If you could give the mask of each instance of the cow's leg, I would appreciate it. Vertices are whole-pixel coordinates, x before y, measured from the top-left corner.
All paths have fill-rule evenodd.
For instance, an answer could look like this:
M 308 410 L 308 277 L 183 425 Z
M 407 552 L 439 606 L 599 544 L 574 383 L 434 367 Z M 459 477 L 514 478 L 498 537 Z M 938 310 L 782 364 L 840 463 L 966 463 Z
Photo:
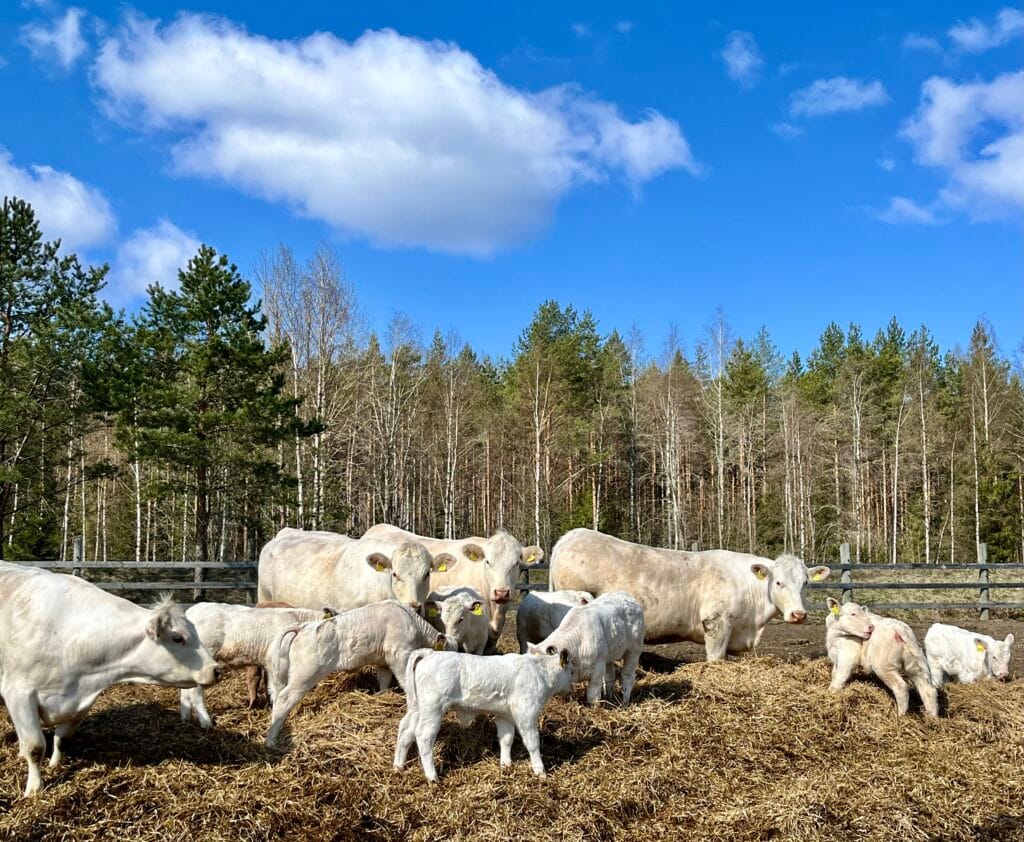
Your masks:
M 848 661 L 840 659 L 833 666 L 832 675 L 829 689 L 833 692 L 837 692 L 843 688 L 852 674 L 855 664 L 852 660 Z
M 633 689 L 635 684 L 636 676 L 641 650 L 638 649 L 631 652 L 627 652 L 624 657 L 623 666 L 620 673 L 620 681 L 622 686 L 623 700 L 623 704 L 627 704 L 630 702 Z
M 937 688 L 941 687 L 944 682 L 945 675 L 940 661 L 935 658 L 928 658 L 927 661 L 929 671 L 933 685 Z
M 386 666 L 378 666 L 376 669 L 376 673 L 379 692 L 384 692 L 390 687 L 393 676 L 392 670 Z
M 246 684 L 248 703 L 250 709 L 254 708 L 257 700 L 262 671 L 259 666 L 250 666 L 246 668 Z
M 538 722 L 539 711 L 530 711 L 529 715 L 519 715 L 514 719 L 523 743 L 530 757 L 531 767 L 535 775 L 542 777 L 546 777 L 544 766 L 540 751 L 540 742 Z
M 914 680 L 914 684 L 923 703 L 927 714 L 933 717 L 938 717 L 938 693 L 936 688 L 926 676 L 918 675 Z
M 512 766 L 511 749 L 515 733 L 515 724 L 513 720 L 502 716 L 495 716 L 500 752 L 500 766 L 505 767 Z
M 19 754 L 28 764 L 28 776 L 24 796 L 28 797 L 37 794 L 41 788 L 40 762 L 45 751 L 45 739 L 39 715 L 37 702 L 30 696 L 9 694 L 4 696 L 8 711 L 19 740 Z
M 593 706 L 597 705 L 600 700 L 605 679 L 605 663 L 599 660 L 590 672 L 586 695 L 588 705 Z
M 730 624 L 719 613 L 701 620 L 705 638 L 706 657 L 709 662 L 722 660 L 727 653 L 731 630 Z
M 417 715 L 415 710 L 409 710 L 404 716 L 400 723 L 396 745 L 396 750 L 393 763 L 396 770 L 401 769 L 407 760 L 409 750 L 415 741 Z
M 605 671 L 603 689 L 603 698 L 611 700 L 614 694 L 616 675 L 616 668 L 614 662 L 608 662 Z
M 909 707 L 909 689 L 907 683 L 897 671 L 893 670 L 890 670 L 877 674 L 881 680 L 892 692 L 896 700 L 899 715 L 905 715 Z
M 438 777 L 433 758 L 433 750 L 441 725 L 444 712 L 435 710 L 425 710 L 421 708 L 418 713 L 415 729 L 415 738 L 423 770 L 428 781 L 437 783 Z
M 188 722 L 192 714 L 192 707 L 190 690 L 181 690 L 179 696 L 179 707 L 180 717 L 182 722 Z
M 187 691 L 190 696 L 192 709 L 193 709 L 201 727 L 204 729 L 209 729 L 213 727 L 213 722 L 206 706 L 204 689 L 198 686 Z

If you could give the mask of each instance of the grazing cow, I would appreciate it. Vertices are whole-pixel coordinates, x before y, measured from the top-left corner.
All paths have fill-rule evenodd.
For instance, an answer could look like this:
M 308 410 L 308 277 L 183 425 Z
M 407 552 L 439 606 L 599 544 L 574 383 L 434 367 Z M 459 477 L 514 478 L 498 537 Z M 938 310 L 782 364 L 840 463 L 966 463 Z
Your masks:
M 19 753 L 29 766 L 25 797 L 41 790 L 40 762 L 45 750 L 44 727 L 54 729 L 53 750 L 49 764 L 52 769 L 61 763 L 63 739 L 72 735 L 102 691 L 115 683 L 163 684 L 181 688 L 212 685 L 217 677 L 217 664 L 201 643 L 193 626 L 179 606 L 166 599 L 150 610 L 104 591 L 81 578 L 0 562 L 0 691 L 19 739 Z
M 444 632 L 456 641 L 459 651 L 474 654 L 483 654 L 489 642 L 489 618 L 486 599 L 475 589 L 467 586 L 459 587 L 442 587 L 430 594 L 425 605 L 425 618 L 434 628 Z
M 925 637 L 925 649 L 932 680 L 936 687 L 941 687 L 947 675 L 963 683 L 972 683 L 991 676 L 1005 682 L 1009 677 L 1009 667 L 1015 635 L 1009 633 L 1003 641 L 954 626 L 936 623 L 929 628 Z
M 285 629 L 300 623 L 332 616 L 334 612 L 327 608 L 320 612 L 308 609 L 255 607 L 214 603 L 199 603 L 186 610 L 185 615 L 193 624 L 201 642 L 222 667 L 247 667 L 257 672 L 268 665 L 271 643 Z M 183 721 L 188 721 L 193 714 L 205 730 L 214 726 L 205 704 L 204 690 L 200 687 L 180 691 L 180 713 Z M 249 707 L 253 705 L 255 693 L 251 693 Z
M 334 672 L 356 670 L 369 666 L 376 667 L 381 689 L 387 688 L 393 672 L 402 681 L 410 654 L 417 649 L 425 647 L 455 650 L 455 642 L 429 625 L 420 615 L 395 600 L 387 600 L 342 613 L 333 617 L 292 626 L 281 633 L 272 645 L 271 660 L 268 671 L 268 685 L 273 702 L 271 721 L 265 742 L 272 748 L 289 713 L 320 680 Z
M 393 541 L 412 540 L 421 542 L 430 552 L 452 554 L 462 562 L 458 567 L 437 568 L 431 575 L 431 589 L 435 590 L 443 586 L 469 585 L 486 596 L 489 602 L 491 645 L 495 644 L 501 633 L 518 581 L 520 569 L 540 563 L 545 552 L 538 546 L 524 546 L 508 532 L 499 529 L 489 538 L 473 537 L 455 540 L 437 539 L 422 537 L 388 524 L 377 524 L 367 531 L 363 537 L 385 538 Z
M 525 594 L 517 607 L 516 616 L 516 628 L 520 654 L 525 654 L 529 644 L 541 641 L 554 631 L 571 608 L 587 604 L 594 599 L 593 595 L 585 591 L 564 590 L 547 592 L 531 591 Z
M 842 605 L 830 596 L 826 601 L 829 612 L 826 618 L 826 649 L 833 666 L 830 690 L 838 693 L 856 670 L 877 676 L 892 692 L 896 700 L 899 715 L 905 715 L 909 706 L 908 680 L 915 686 L 929 716 L 938 717 L 937 689 L 932 682 L 925 655 L 910 626 L 898 620 L 881 616 L 860 605 L 850 602 Z
M 620 676 L 624 704 L 629 704 L 645 635 L 645 624 L 643 610 L 639 602 L 624 591 L 604 593 L 585 605 L 572 608 L 554 631 L 536 646 L 545 652 L 552 648 L 568 651 L 572 659 L 574 673 L 580 680 L 588 680 L 587 701 L 591 706 L 596 705 L 603 695 L 609 699 L 614 689 L 617 662 L 622 661 Z
M 564 535 L 553 549 L 550 576 L 551 589 L 582 589 L 597 595 L 618 590 L 626 591 L 643 606 L 647 643 L 661 643 L 688 640 L 704 644 L 708 661 L 720 660 L 728 653 L 746 652 L 758 643 L 767 622 L 780 613 L 788 623 L 802 623 L 807 618 L 801 595 L 808 580 L 822 581 L 831 573 L 825 565 L 808 569 L 799 558 L 784 554 L 773 560 L 749 554 L 719 550 L 691 552 L 654 548 L 632 543 L 588 529 L 577 528 Z
M 388 599 L 395 599 L 419 611 L 429 592 L 428 578 L 432 570 L 456 568 L 459 564 L 453 556 L 439 551 L 435 558 L 420 543 L 403 539 L 392 540 L 370 537 L 357 540 L 341 534 L 284 528 L 265 546 L 260 553 L 258 580 L 259 601 L 282 601 L 298 607 L 318 609 L 325 603 L 340 612 Z
M 552 695 L 570 689 L 573 679 L 573 670 L 568 651 L 553 649 L 545 651 L 532 646 L 528 655 L 509 654 L 488 657 L 457 653 L 423 651 L 414 653 L 409 660 L 406 673 L 407 711 L 400 724 L 394 761 L 395 769 L 402 769 L 412 745 L 415 741 L 427 781 L 436 782 L 438 778 L 433 759 L 433 749 L 445 712 L 456 709 L 461 724 L 468 725 L 480 714 L 494 714 L 500 747 L 500 766 L 511 766 L 511 747 L 516 728 L 530 756 L 533 772 L 540 777 L 546 777 L 540 751 L 539 714 Z

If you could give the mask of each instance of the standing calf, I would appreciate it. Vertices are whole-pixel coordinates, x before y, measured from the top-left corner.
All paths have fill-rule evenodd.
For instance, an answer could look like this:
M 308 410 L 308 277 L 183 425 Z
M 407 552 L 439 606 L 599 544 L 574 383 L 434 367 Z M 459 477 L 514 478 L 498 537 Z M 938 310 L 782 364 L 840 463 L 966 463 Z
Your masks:
M 376 667 L 381 689 L 388 687 L 393 672 L 398 677 L 404 677 L 408 660 L 414 650 L 426 647 L 455 650 L 455 642 L 439 633 L 411 609 L 394 600 L 386 600 L 339 614 L 332 618 L 304 623 L 287 629 L 273 642 L 268 677 L 273 706 L 266 744 L 272 748 L 289 713 L 320 680 L 334 672 L 356 670 L 368 666 Z
M 557 628 L 537 646 L 546 652 L 551 648 L 568 651 L 573 663 L 574 672 L 579 680 L 588 680 L 587 700 L 590 705 L 596 705 L 603 695 L 608 699 L 614 690 L 616 662 L 623 661 L 620 675 L 624 704 L 629 704 L 645 634 L 644 614 L 640 603 L 625 592 L 617 591 L 604 594 L 585 605 L 571 608 Z
M 487 604 L 480 592 L 470 586 L 445 586 L 431 592 L 425 604 L 425 617 L 434 628 L 444 632 L 455 640 L 460 651 L 472 654 L 483 654 L 490 640 L 489 611 Z
M 842 688 L 856 669 L 876 676 L 891 690 L 896 699 L 899 715 L 905 715 L 909 706 L 908 680 L 915 686 L 929 715 L 938 716 L 937 691 L 932 682 L 924 653 L 911 628 L 904 622 L 875 614 L 863 606 L 851 602 L 843 605 L 831 597 L 826 600 L 829 611 L 826 621 L 826 648 L 833 667 L 830 689 L 835 692 Z
M 536 643 L 544 639 L 556 629 L 571 608 L 588 604 L 595 598 L 587 591 L 567 590 L 559 591 L 531 591 L 524 595 L 517 609 L 516 618 L 516 628 L 520 654 L 525 654 L 530 643 Z
M 478 714 L 489 713 L 495 715 L 500 749 L 500 766 L 511 766 L 511 747 L 516 728 L 530 756 L 533 772 L 540 777 L 546 776 L 541 756 L 538 721 L 540 712 L 551 696 L 572 686 L 573 673 L 568 651 L 552 648 L 546 652 L 533 646 L 527 655 L 480 656 L 457 653 L 416 652 L 409 660 L 406 676 L 407 711 L 400 724 L 394 761 L 395 769 L 401 769 L 415 740 L 426 778 L 432 783 L 438 780 L 433 758 L 433 748 L 445 713 L 454 708 L 462 725 L 469 725 Z
M 944 624 L 933 624 L 925 635 L 925 647 L 932 680 L 937 687 L 942 685 L 947 675 L 963 683 L 972 683 L 987 677 L 993 677 L 1003 681 L 1008 680 L 1012 646 L 1014 642 L 1014 635 L 1010 634 L 1002 641 L 953 626 Z

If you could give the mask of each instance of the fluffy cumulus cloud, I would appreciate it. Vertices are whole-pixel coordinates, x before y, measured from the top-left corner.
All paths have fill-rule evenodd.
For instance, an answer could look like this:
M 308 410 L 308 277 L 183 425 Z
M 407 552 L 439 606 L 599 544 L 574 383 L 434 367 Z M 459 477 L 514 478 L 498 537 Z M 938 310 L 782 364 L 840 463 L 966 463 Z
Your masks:
M 351 44 L 324 32 L 296 41 L 278 41 L 250 34 L 229 20 L 184 14 L 168 25 L 132 16 L 101 45 L 92 76 L 113 116 L 173 135 L 172 157 L 177 172 L 218 179 L 267 200 L 286 202 L 304 214 L 379 243 L 424 246 L 453 253 L 488 254 L 532 235 L 547 222 L 559 200 L 577 185 L 620 178 L 634 188 L 670 169 L 699 170 L 677 123 L 651 110 L 632 122 L 611 105 L 567 85 L 532 94 L 509 87 L 470 54 L 451 43 L 417 40 L 389 31 L 367 32 Z
M 816 80 L 811 85 L 793 92 L 791 96 L 790 113 L 793 117 L 812 117 L 850 111 L 858 111 L 869 107 L 881 105 L 889 101 L 889 97 L 882 83 L 877 80 L 852 79 L 842 76 Z
M 47 240 L 60 239 L 64 247 L 71 250 L 104 242 L 113 234 L 116 226 L 115 218 L 108 201 L 100 191 L 84 183 L 68 173 L 56 170 L 50 166 L 34 165 L 24 168 L 15 164 L 11 154 L 0 146 L 0 196 L 15 196 L 29 202 L 34 208 L 44 236 Z
M 758 81 L 764 61 L 752 32 L 732 31 L 727 37 L 725 46 L 720 55 L 725 63 L 728 77 L 746 88 L 753 86 Z
M 178 272 L 198 250 L 200 243 L 195 237 L 183 231 L 168 220 L 162 219 L 154 227 L 137 230 L 121 244 L 109 275 L 105 294 L 112 301 L 122 304 L 141 298 L 151 284 L 159 284 L 166 288 L 178 288 Z
M 81 26 L 85 13 L 81 8 L 71 7 L 59 18 L 54 20 L 50 26 L 37 23 L 24 26 L 21 30 L 21 40 L 36 59 L 46 62 L 55 62 L 65 70 L 70 69 L 88 48 L 81 32 Z
M 992 21 L 988 22 L 973 18 L 965 22 L 959 21 L 947 32 L 950 38 L 958 49 L 964 52 L 979 53 L 1005 44 L 1016 38 L 1024 36 L 1024 12 L 1016 8 L 1008 7 L 1001 10 Z
M 913 147 L 918 163 L 945 171 L 949 180 L 941 195 L 942 202 L 982 217 L 997 215 L 1013 208 L 1024 208 L 1024 71 L 1000 75 L 989 82 L 979 81 L 960 84 L 947 78 L 933 77 L 924 82 L 919 108 L 902 128 L 902 135 Z

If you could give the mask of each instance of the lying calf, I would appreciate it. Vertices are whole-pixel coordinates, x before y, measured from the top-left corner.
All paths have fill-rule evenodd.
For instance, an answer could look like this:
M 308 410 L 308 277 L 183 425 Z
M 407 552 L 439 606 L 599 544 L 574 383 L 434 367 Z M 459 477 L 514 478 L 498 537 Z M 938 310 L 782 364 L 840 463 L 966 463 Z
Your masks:
M 532 769 L 537 776 L 546 776 L 541 756 L 538 722 L 540 712 L 551 696 L 570 687 L 574 678 L 568 651 L 532 647 L 527 655 L 481 656 L 457 653 L 415 652 L 409 661 L 406 675 L 407 711 L 400 724 L 394 763 L 396 770 L 404 766 L 410 747 L 416 742 L 424 772 L 429 781 L 436 782 L 438 778 L 433 759 L 433 748 L 445 713 L 454 708 L 462 725 L 469 725 L 478 714 L 489 713 L 495 716 L 500 749 L 500 766 L 511 766 L 511 747 L 516 728 L 530 756 Z
M 322 618 L 325 613 L 334 614 L 327 608 L 322 612 L 306 609 L 254 607 L 216 603 L 196 603 L 184 613 L 195 627 L 200 640 L 222 668 L 252 667 L 255 671 L 267 666 L 272 642 L 285 629 L 299 623 Z M 194 714 L 203 728 L 211 728 L 213 724 L 205 704 L 204 690 L 200 685 L 180 692 L 180 713 L 183 721 L 188 721 Z
M 838 692 L 845 684 L 856 669 L 878 677 L 894 694 L 900 716 L 907 712 L 909 704 L 908 680 L 915 686 L 929 715 L 938 716 L 937 691 L 932 682 L 924 653 L 911 628 L 904 622 L 875 614 L 863 606 L 851 602 L 841 605 L 831 596 L 827 601 L 829 613 L 826 619 L 826 648 L 833 667 L 830 689 Z
M 289 713 L 320 680 L 334 672 L 356 670 L 369 666 L 377 667 L 378 679 L 382 687 L 388 687 L 392 675 L 404 677 L 411 652 L 424 647 L 455 650 L 455 642 L 434 629 L 419 615 L 395 600 L 386 600 L 338 614 L 333 618 L 310 622 L 288 628 L 273 642 L 268 673 L 268 684 L 273 702 L 271 721 L 265 743 L 272 748 Z
M 490 616 L 487 602 L 477 589 L 467 586 L 450 586 L 438 588 L 430 594 L 425 604 L 425 613 L 427 621 L 436 629 L 444 632 L 456 641 L 459 651 L 474 654 L 483 654 L 489 642 Z
M 1009 676 L 1009 667 L 1014 635 L 1009 633 L 1003 641 L 954 626 L 936 623 L 931 626 L 925 636 L 925 646 L 929 668 L 933 682 L 937 687 L 942 685 L 947 675 L 963 683 L 971 683 L 990 677 L 1006 680 Z
M 529 643 L 536 643 L 544 639 L 556 629 L 571 608 L 586 605 L 595 599 L 589 592 L 575 590 L 528 592 L 522 599 L 516 612 L 516 627 L 520 653 L 526 653 Z
M 594 706 L 603 697 L 610 697 L 614 688 L 617 661 L 623 662 L 620 674 L 624 705 L 629 703 L 635 681 L 636 671 L 645 636 L 645 624 L 643 610 L 639 602 L 623 591 L 603 594 L 586 605 L 571 608 L 557 628 L 537 646 L 545 651 L 551 647 L 568 650 L 573 663 L 574 671 L 579 680 L 588 680 L 587 702 Z

